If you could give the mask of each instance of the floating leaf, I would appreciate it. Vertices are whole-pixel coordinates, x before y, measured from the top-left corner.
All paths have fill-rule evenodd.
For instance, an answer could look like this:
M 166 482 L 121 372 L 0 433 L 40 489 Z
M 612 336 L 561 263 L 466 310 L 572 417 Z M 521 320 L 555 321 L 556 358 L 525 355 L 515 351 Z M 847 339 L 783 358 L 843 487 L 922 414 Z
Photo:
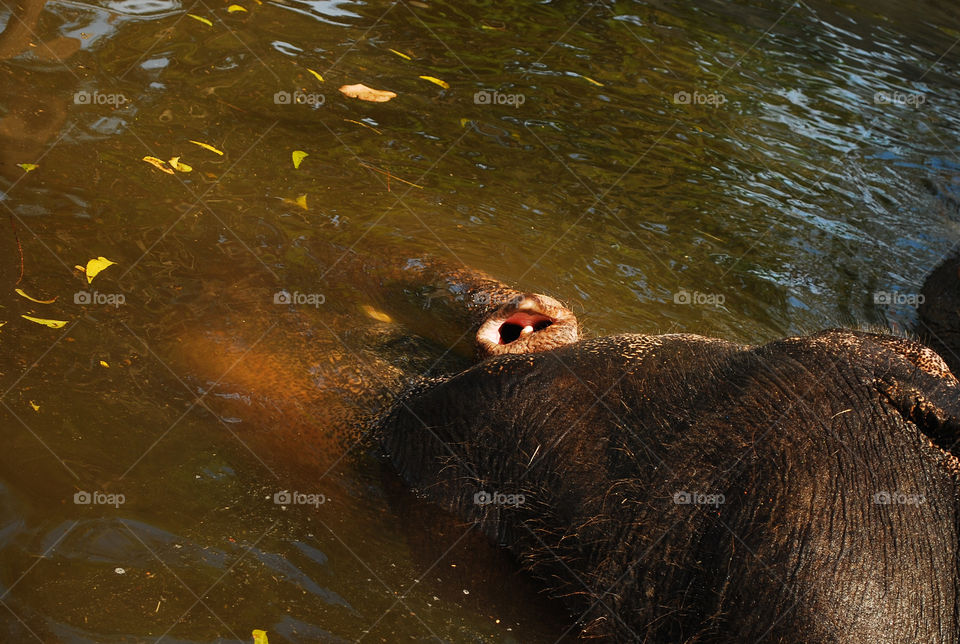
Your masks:
M 35 164 L 28 163 L 16 164 L 26 172 L 30 172 L 38 168 L 39 166 Z
M 403 53 L 391 48 L 389 51 L 407 60 L 412 60 L 411 57 L 406 54 Z
M 262 630 L 258 629 L 253 629 L 252 633 L 254 640 L 254 644 L 269 644 L 266 632 Z
M 213 22 L 208 19 L 194 14 L 186 14 L 190 17 L 209 26 L 213 27 Z
M 99 363 L 102 367 L 109 368 L 109 364 L 105 361 L 104 360 L 100 360 Z
M 56 302 L 57 297 L 47 300 L 43 300 L 34 298 L 29 295 L 19 288 L 14 289 L 16 293 L 29 300 L 36 303 L 49 304 Z
M 247 12 L 247 9 L 239 5 L 233 4 L 227 8 L 227 11 L 231 13 L 238 12 Z
M 396 97 L 398 95 L 391 91 L 374 89 L 361 84 L 345 85 L 339 88 L 340 92 L 349 97 L 372 102 L 386 102 Z
M 192 171 L 193 169 L 190 165 L 183 163 L 179 161 L 180 157 L 178 156 L 170 159 L 169 164 L 172 168 L 178 171 L 186 173 Z
M 467 126 L 472 124 L 471 120 L 466 118 L 462 118 L 461 117 L 460 122 L 461 127 L 467 127 Z
M 189 140 L 189 142 L 214 153 L 220 156 L 224 156 L 224 152 L 206 143 L 194 140 Z
M 390 323 L 394 320 L 387 314 L 382 312 L 375 309 L 371 306 L 367 305 L 363 305 L 361 308 L 369 317 L 375 320 L 386 323 Z
M 34 403 L 34 401 L 30 400 L 28 401 L 33 410 L 35 411 L 39 411 L 40 407 L 38 404 Z
M 450 85 L 447 82 L 435 77 L 422 75 L 418 77 L 440 86 L 445 89 L 449 89 Z
M 295 169 L 299 169 L 302 162 L 309 154 L 303 151 L 295 150 L 292 154 L 292 158 Z
M 171 175 L 175 174 L 173 170 L 166 166 L 166 163 L 162 160 L 156 157 L 150 156 L 145 156 L 142 160 L 152 165 L 158 169 L 166 173 Z
M 582 75 L 580 76 L 589 82 L 597 86 L 603 87 L 605 85 L 604 84 L 586 76 Z
M 299 196 L 294 199 L 290 198 L 284 198 L 282 201 L 283 203 L 300 207 L 304 210 L 308 210 L 307 201 L 307 195 L 305 194 Z
M 25 315 L 21 315 L 21 317 L 29 321 L 35 322 L 35 323 L 47 326 L 51 328 L 61 328 L 66 325 L 67 321 L 63 321 L 50 319 L 45 319 L 33 317 Z
M 320 73 L 313 70 L 314 69 L 306 68 L 308 72 L 309 72 L 314 76 L 321 82 L 325 82 L 323 77 Z
M 88 283 L 92 282 L 93 278 L 108 267 L 116 263 L 102 256 L 97 257 L 99 258 L 89 260 L 85 269 L 85 272 L 87 277 Z

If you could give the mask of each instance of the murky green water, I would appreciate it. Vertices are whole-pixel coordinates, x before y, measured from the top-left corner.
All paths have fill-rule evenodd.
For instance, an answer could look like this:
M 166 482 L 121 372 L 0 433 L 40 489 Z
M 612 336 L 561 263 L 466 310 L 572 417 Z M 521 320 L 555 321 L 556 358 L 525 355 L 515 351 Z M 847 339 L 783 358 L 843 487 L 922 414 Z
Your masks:
M 0 13 L 0 152 L 2 407 L 4 448 L 0 460 L 0 632 L 15 642 L 249 641 L 252 628 L 266 629 L 272 642 L 427 641 L 554 642 L 568 632 L 571 621 L 480 539 L 403 490 L 362 442 L 344 457 L 326 434 L 354 429 L 402 376 L 450 358 L 435 330 L 448 321 L 433 309 L 405 316 L 380 277 L 335 261 L 347 247 L 390 264 L 430 254 L 569 301 L 591 333 L 687 331 L 752 342 L 844 323 L 910 328 L 918 285 L 956 238 L 960 13 L 948 2 L 546 3 L 347 2 L 292 0 L 190 3 L 175 0 L 7 1 Z M 336 88 L 357 82 L 398 94 L 386 104 L 347 99 Z M 89 283 L 74 267 L 100 255 L 117 262 Z M 141 160 L 146 156 L 189 163 L 193 171 L 168 174 Z M 272 296 L 283 287 L 324 304 L 275 305 Z M 315 505 L 273 502 L 284 491 L 311 495 Z M 23 315 L 66 322 L 59 330 L 25 320 Z M 293 151 L 309 154 L 295 170 Z

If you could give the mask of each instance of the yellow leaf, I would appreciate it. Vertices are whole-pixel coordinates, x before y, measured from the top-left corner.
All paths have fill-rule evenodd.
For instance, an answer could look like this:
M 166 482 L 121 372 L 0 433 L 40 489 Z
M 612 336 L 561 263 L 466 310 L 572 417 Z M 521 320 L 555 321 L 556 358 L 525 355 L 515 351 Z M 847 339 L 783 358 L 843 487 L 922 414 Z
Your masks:
M 340 92 L 349 97 L 372 102 L 387 102 L 398 95 L 391 91 L 374 89 L 361 84 L 345 85 L 339 88 Z
M 595 85 L 602 87 L 604 86 L 604 84 L 586 76 L 582 75 L 581 76 L 582 78 Z
M 375 309 L 371 306 L 367 305 L 362 305 L 362 310 L 371 318 L 378 321 L 388 323 L 392 322 L 392 318 L 387 314 L 382 312 Z
M 407 60 L 412 60 L 411 57 L 405 54 L 394 49 L 390 48 L 389 51 Z
M 35 322 L 35 323 L 47 326 L 51 328 L 61 328 L 66 325 L 67 321 L 64 321 L 38 318 L 25 315 L 21 315 L 21 317 L 29 321 Z
M 440 86 L 445 89 L 449 89 L 450 85 L 447 82 L 435 77 L 422 75 L 418 77 Z
M 88 283 L 91 283 L 93 278 L 108 267 L 116 263 L 102 256 L 97 257 L 99 258 L 89 260 L 85 269 L 85 272 L 87 277 Z
M 1 322 L 0 323 L 0 327 L 4 326 L 7 322 L 5 321 Z
M 38 165 L 29 163 L 16 164 L 26 172 L 30 172 L 34 170 L 39 167 Z
M 286 204 L 297 206 L 305 210 L 308 210 L 307 201 L 307 195 L 305 194 L 297 197 L 295 199 L 291 198 L 285 198 L 281 201 Z
M 247 12 L 247 9 L 239 5 L 233 4 L 228 7 L 227 10 L 232 13 L 235 12 Z
M 292 158 L 295 169 L 299 169 L 302 162 L 309 154 L 303 151 L 295 150 L 292 154 Z
M 30 405 L 33 409 L 35 411 L 39 411 L 40 407 L 40 406 L 31 400 L 29 401 L 28 401 Z
M 165 162 L 157 157 L 149 156 L 145 156 L 142 160 L 152 165 L 158 169 L 168 174 L 173 175 L 174 171 L 166 166 Z
M 473 122 L 469 119 L 465 118 L 460 118 L 460 123 L 461 127 L 466 127 L 472 123 Z
M 213 23 L 209 19 L 193 14 L 186 14 L 190 17 L 209 26 L 213 27 Z
M 109 368 L 109 364 L 105 361 L 101 360 L 100 359 L 99 364 L 102 366 L 106 368 Z
M 16 293 L 29 300 L 36 303 L 50 304 L 56 301 L 57 297 L 55 297 L 49 300 L 42 300 L 34 298 L 27 294 L 20 288 L 14 289 Z
M 172 168 L 178 171 L 186 173 L 192 171 L 193 169 L 190 165 L 183 163 L 179 161 L 180 157 L 178 156 L 170 159 L 169 164 Z
M 266 632 L 262 630 L 258 629 L 253 629 L 252 633 L 254 640 L 254 644 L 269 644 Z
M 324 80 L 323 76 L 319 73 L 310 68 L 306 68 L 308 72 L 309 72 L 319 80 L 319 81 L 324 82 Z
M 218 155 L 223 156 L 224 152 L 206 143 L 194 140 L 189 140 L 189 142 L 214 153 Z

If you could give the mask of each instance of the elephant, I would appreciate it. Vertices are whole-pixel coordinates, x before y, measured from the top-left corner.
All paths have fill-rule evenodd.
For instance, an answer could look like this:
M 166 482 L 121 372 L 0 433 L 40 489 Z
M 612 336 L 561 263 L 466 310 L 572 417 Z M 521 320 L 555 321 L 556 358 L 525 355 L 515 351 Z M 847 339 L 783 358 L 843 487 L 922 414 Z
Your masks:
M 960 374 L 960 252 L 955 251 L 936 266 L 926 279 L 921 290 L 922 299 L 918 307 L 919 322 L 917 332 L 924 342 L 942 356 L 954 374 Z
M 356 311 L 325 320 L 338 331 L 352 326 L 358 341 L 331 362 L 303 362 L 313 351 L 262 341 L 219 382 L 261 396 L 240 396 L 241 415 L 271 429 L 260 437 L 256 451 L 272 463 L 297 460 L 304 476 L 319 472 L 364 434 L 406 485 L 463 521 L 474 523 L 565 605 L 584 636 L 615 641 L 682 642 L 958 642 L 960 535 L 959 384 L 938 353 L 911 339 L 839 328 L 753 347 L 690 334 L 583 337 L 574 314 L 553 297 L 518 291 L 481 272 L 383 251 L 370 257 L 336 251 L 317 262 L 327 273 L 370 280 L 362 292 L 383 320 L 363 326 Z M 211 381 L 242 355 L 208 333 L 185 332 L 183 349 L 196 360 L 195 375 L 212 366 Z M 310 335 L 311 318 L 295 310 L 282 326 Z M 437 353 L 451 345 L 457 355 L 435 367 Z M 457 339 L 473 332 L 472 347 Z M 409 343 L 411 331 L 427 342 Z
M 489 313 L 477 337 L 479 362 L 455 374 L 418 378 L 374 424 L 384 457 L 410 487 L 463 520 L 473 522 L 564 602 L 586 636 L 613 641 L 675 642 L 960 642 L 960 447 L 960 385 L 938 353 L 911 339 L 838 328 L 752 347 L 690 334 L 579 337 L 574 317 L 556 301 L 523 294 Z

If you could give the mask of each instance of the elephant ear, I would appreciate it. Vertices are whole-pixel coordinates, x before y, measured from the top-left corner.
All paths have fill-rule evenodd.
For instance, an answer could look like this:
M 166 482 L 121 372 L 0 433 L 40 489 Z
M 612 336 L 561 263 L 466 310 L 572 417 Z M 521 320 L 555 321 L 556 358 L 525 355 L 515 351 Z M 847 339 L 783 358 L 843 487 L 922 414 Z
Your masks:
M 928 348 L 916 342 L 901 338 L 871 334 L 865 334 L 871 343 L 879 348 L 884 359 L 878 360 L 875 383 L 879 391 L 899 413 L 905 421 L 916 426 L 929 442 L 941 452 L 942 460 L 947 469 L 956 476 L 960 476 L 960 384 L 940 357 Z

